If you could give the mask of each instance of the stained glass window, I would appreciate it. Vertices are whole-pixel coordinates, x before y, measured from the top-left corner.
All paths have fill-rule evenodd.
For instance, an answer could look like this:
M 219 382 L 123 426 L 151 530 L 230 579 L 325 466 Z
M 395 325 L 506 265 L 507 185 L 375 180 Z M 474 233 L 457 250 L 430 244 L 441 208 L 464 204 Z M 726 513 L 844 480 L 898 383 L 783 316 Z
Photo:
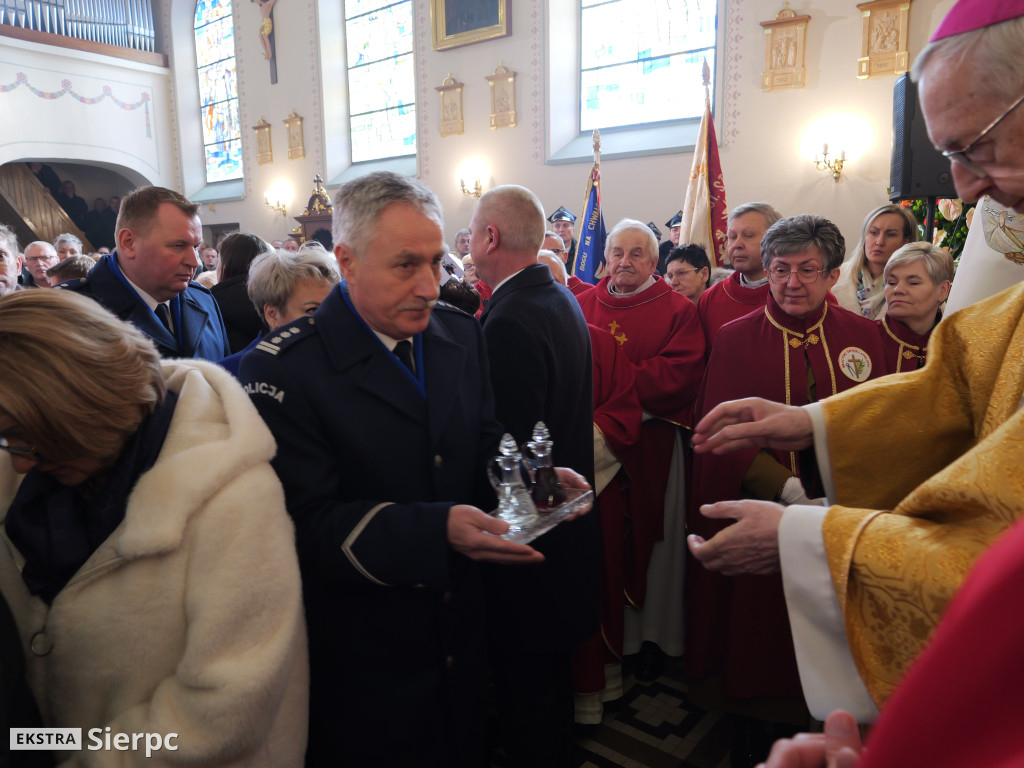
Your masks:
M 704 59 L 715 72 L 717 0 L 581 0 L 581 82 L 580 131 L 699 117 L 704 110 L 704 91 L 701 72 Z
M 412 155 L 416 152 L 415 81 L 414 74 L 412 0 L 345 0 L 350 126 L 353 162 Z
M 237 89 L 236 65 L 232 18 L 231 0 L 198 0 L 195 11 L 194 28 L 199 85 L 201 115 L 207 184 L 243 177 L 240 122 Z

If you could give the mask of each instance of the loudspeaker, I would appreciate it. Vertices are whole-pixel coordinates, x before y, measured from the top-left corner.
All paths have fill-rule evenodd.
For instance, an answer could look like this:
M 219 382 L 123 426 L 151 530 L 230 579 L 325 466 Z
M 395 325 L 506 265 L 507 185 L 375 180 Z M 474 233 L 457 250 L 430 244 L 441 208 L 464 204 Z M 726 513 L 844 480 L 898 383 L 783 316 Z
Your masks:
M 889 201 L 934 197 L 941 198 L 956 198 L 957 194 L 953 182 L 949 160 L 936 151 L 928 139 L 924 118 L 917 97 L 917 89 L 907 73 L 897 79 L 894 86 L 893 111 L 893 132 Z

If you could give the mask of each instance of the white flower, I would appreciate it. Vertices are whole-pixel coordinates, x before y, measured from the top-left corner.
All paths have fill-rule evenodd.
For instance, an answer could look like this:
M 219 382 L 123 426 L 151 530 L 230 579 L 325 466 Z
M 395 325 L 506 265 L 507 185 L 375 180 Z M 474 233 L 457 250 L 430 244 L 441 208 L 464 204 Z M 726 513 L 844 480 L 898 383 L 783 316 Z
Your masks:
M 949 221 L 956 221 L 962 213 L 962 202 L 958 199 L 940 199 L 938 202 L 938 209 L 941 215 Z

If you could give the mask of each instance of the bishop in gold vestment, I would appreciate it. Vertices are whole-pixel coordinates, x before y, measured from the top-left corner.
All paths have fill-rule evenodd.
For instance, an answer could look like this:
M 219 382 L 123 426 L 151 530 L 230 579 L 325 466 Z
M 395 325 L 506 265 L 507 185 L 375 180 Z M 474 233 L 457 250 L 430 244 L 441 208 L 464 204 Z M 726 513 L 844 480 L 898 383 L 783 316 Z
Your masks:
M 824 542 L 854 661 L 871 695 L 881 705 L 925 643 L 952 596 L 979 555 L 1024 512 L 1024 478 L 1019 469 L 1024 450 L 1024 419 L 1020 407 L 1024 384 L 1024 286 L 1018 286 L 961 311 L 938 326 L 933 333 L 928 365 L 920 371 L 872 382 L 823 403 L 835 504 L 824 520 Z
M 812 424 L 817 461 L 832 508 L 796 505 L 785 508 L 763 502 L 731 502 L 701 510 L 710 515 L 740 519 L 707 542 L 691 541 L 691 550 L 705 565 L 727 573 L 760 572 L 773 548 L 781 567 L 802 684 L 811 713 L 822 719 L 836 706 L 852 711 L 861 722 L 871 720 L 920 651 L 976 558 L 1024 512 L 1024 476 L 1018 471 L 1024 450 L 1024 420 L 1020 408 L 1024 385 L 1024 284 L 949 316 L 933 331 L 926 368 L 876 380 L 799 410 L 755 400 L 723 404 L 697 426 L 693 440 L 698 451 L 757 435 L 769 439 L 792 439 Z M 808 426 L 779 426 L 803 409 Z M 729 424 L 745 424 L 727 435 L 719 430 Z M 756 561 L 752 550 L 769 554 Z M 760 521 L 775 519 L 777 529 Z

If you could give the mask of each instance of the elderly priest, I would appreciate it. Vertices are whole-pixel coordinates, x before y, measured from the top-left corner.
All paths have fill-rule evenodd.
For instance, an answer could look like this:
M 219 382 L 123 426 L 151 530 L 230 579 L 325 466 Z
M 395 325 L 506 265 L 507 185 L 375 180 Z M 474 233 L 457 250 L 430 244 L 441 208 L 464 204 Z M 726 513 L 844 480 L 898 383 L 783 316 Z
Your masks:
M 661 651 L 673 656 L 682 654 L 682 560 L 686 550 L 682 532 L 683 485 L 682 442 L 677 425 L 689 425 L 693 400 L 697 392 L 704 369 L 704 340 L 695 306 L 655 274 L 658 256 L 657 242 L 647 225 L 637 220 L 623 219 L 608 234 L 605 250 L 608 273 L 594 288 L 577 296 L 588 323 L 611 333 L 632 365 L 644 420 L 635 458 L 643 476 L 631 477 L 630 491 L 631 557 L 625 572 L 625 596 L 636 609 L 626 612 L 624 651 L 631 654 L 643 649 L 647 657 L 639 674 L 643 679 L 656 676 Z

